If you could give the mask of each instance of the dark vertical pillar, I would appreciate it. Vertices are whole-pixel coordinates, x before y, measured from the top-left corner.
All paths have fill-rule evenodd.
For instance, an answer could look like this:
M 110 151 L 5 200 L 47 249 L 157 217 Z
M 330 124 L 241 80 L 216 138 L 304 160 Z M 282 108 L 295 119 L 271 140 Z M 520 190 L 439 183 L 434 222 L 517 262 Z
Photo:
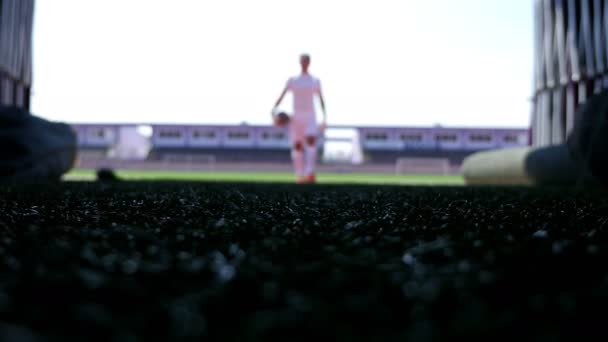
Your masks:
M 32 56 L 32 33 L 34 4 L 34 0 L 0 0 L 0 105 L 15 105 L 29 110 L 32 75 L 31 68 Z

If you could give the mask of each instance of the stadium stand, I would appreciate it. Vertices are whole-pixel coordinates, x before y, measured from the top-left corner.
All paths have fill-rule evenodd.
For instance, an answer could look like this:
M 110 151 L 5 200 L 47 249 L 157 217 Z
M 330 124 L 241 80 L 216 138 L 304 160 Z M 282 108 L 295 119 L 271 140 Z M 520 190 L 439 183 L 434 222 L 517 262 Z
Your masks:
M 155 147 L 150 153 L 147 159 L 151 161 L 162 161 L 168 156 L 173 156 L 180 155 L 184 157 L 194 157 L 202 155 L 210 155 L 215 157 L 216 162 L 263 162 L 286 163 L 290 163 L 290 151 L 287 149 L 281 149 L 259 148 L 253 150 L 249 148 L 204 148 Z
M 227 125 L 150 125 L 152 132 L 150 138 L 151 148 L 145 160 L 148 166 L 160 165 L 164 168 L 169 167 L 196 169 L 198 161 L 202 164 L 206 164 L 210 157 L 214 159 L 214 165 L 250 169 L 255 167 L 275 169 L 279 165 L 290 165 L 290 145 L 286 130 L 271 126 Z M 487 149 L 526 146 L 528 142 L 528 131 L 523 129 L 427 128 L 389 127 L 347 127 L 357 131 L 358 138 L 356 143 L 363 155 L 363 163 L 351 167 L 355 170 L 394 173 L 398 160 L 405 158 L 415 158 L 423 165 L 437 159 L 448 160 L 451 173 L 458 172 L 462 161 L 470 154 Z M 136 126 L 136 124 L 124 125 L 75 124 L 73 126 L 79 137 L 80 153 L 86 160 L 105 153 L 121 143 L 118 132 L 124 131 L 126 126 Z M 319 158 L 322 159 L 325 138 L 319 140 Z M 90 165 L 99 165 L 91 161 Z M 121 165 L 127 165 L 125 160 Z M 107 159 L 104 163 L 112 162 Z

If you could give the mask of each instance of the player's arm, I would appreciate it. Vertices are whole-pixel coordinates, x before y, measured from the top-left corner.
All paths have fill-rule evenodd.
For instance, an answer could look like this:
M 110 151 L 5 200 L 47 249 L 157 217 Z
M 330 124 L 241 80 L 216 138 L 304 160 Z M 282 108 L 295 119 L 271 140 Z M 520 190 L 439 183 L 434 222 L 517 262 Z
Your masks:
M 322 129 L 325 130 L 326 128 L 327 122 L 327 118 L 325 102 L 323 94 L 321 88 L 320 82 L 319 82 L 317 90 L 317 94 L 319 98 L 319 101 L 321 106 L 323 117 L 322 125 Z
M 326 123 L 327 121 L 327 116 L 326 111 L 324 98 L 321 91 L 319 90 L 318 96 L 319 96 L 320 103 L 323 115 L 323 122 Z
M 271 113 L 273 116 L 276 110 L 279 106 L 287 92 L 289 92 L 291 79 L 290 79 L 285 86 L 281 94 L 275 104 Z
M 274 111 L 278 106 L 279 106 L 288 90 L 288 87 L 285 87 L 275 104 L 273 108 Z

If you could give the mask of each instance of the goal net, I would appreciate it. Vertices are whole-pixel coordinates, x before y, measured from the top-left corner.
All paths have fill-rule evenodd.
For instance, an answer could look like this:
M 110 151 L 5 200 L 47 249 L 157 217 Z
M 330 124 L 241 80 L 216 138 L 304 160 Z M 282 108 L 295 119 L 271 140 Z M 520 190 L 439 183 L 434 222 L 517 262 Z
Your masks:
M 168 154 L 163 156 L 162 161 L 162 168 L 166 170 L 174 170 L 197 171 L 211 171 L 215 170 L 216 160 L 215 156 L 210 154 Z
M 450 173 L 450 164 L 448 159 L 444 158 L 398 158 L 395 165 L 395 174 L 439 174 L 446 175 Z

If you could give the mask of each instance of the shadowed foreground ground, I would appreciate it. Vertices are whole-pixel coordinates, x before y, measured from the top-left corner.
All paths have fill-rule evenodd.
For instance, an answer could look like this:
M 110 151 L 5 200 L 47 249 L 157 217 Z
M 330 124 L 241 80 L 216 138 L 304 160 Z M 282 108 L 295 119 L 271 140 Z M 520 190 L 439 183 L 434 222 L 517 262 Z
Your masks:
M 332 340 L 432 341 L 461 336 L 480 340 L 492 336 L 507 340 L 523 337 L 543 342 L 572 337 L 585 340 L 593 334 L 606 334 L 603 324 L 608 301 L 608 198 L 594 192 L 503 188 L 442 188 L 314 186 L 182 183 L 72 183 L 26 187 L 0 186 L 0 340 L 29 341 L 103 340 L 134 341 L 151 339 L 249 341 L 288 337 L 290 341 L 327 337 Z

